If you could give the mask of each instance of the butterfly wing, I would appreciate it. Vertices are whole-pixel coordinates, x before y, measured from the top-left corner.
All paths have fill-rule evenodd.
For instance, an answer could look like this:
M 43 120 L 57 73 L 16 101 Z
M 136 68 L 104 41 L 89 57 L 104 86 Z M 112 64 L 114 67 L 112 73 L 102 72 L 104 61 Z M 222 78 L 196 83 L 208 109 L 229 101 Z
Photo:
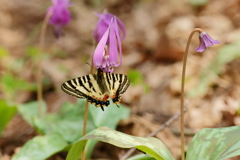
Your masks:
M 103 109 L 104 106 L 108 106 L 109 104 L 108 98 L 110 97 L 115 104 L 119 103 L 121 99 L 120 93 L 121 94 L 123 94 L 127 89 L 130 84 L 130 80 L 129 79 L 126 75 L 120 74 L 106 73 L 99 70 L 97 74 L 91 74 L 84 76 L 72 79 L 64 83 L 63 83 L 61 87 L 63 91 L 70 95 L 74 96 L 78 98 L 85 98 L 91 103 L 98 107 L 100 107 Z
M 109 96 L 108 95 L 108 91 L 103 89 L 102 84 L 99 85 L 97 79 L 102 78 L 100 77 L 96 77 L 98 76 L 94 74 L 90 74 L 88 75 L 72 79 L 64 83 L 63 83 L 61 87 L 64 92 L 70 95 L 74 96 L 78 98 L 85 98 L 91 103 L 98 107 L 102 107 L 107 106 L 109 105 L 109 101 L 107 100 Z
M 91 92 L 92 88 L 92 81 L 94 81 L 93 75 L 89 74 L 91 75 L 88 75 L 72 79 L 63 83 L 61 87 L 64 92 L 70 95 L 74 96 L 78 98 L 84 98 L 88 99 L 89 96 Z
M 129 79 L 126 75 L 120 74 L 111 73 L 107 73 L 103 76 L 105 76 L 105 80 L 109 91 L 110 93 L 110 97 L 113 101 L 115 103 L 119 103 L 121 98 L 120 94 L 122 94 L 126 91 L 130 84 L 130 80 Z

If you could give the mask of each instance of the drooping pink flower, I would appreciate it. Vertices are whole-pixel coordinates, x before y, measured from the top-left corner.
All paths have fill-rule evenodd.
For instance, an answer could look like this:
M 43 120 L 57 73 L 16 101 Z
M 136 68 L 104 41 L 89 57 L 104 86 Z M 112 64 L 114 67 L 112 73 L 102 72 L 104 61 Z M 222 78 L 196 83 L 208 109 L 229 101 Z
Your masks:
M 199 38 L 200 42 L 199 47 L 198 46 L 195 50 L 199 52 L 203 52 L 204 50 L 210 46 L 212 46 L 212 45 L 220 43 L 218 40 L 215 40 L 210 37 L 206 32 L 203 32 L 199 34 Z
M 119 18 L 114 15 L 110 13 L 105 13 L 101 14 L 97 13 L 96 14 L 99 18 L 99 19 L 95 28 L 94 33 L 94 37 L 97 42 L 99 42 L 104 34 L 108 28 L 111 22 L 111 20 L 114 16 L 116 17 L 116 21 L 117 25 L 116 24 L 117 31 L 121 39 L 122 42 L 125 39 L 126 35 L 126 31 L 125 27 L 123 23 Z
M 60 36 L 63 36 L 62 27 L 63 26 L 67 25 L 71 19 L 70 13 L 68 9 L 69 5 L 70 7 L 71 5 L 69 2 L 69 0 L 52 0 L 53 5 L 48 9 L 47 14 L 49 13 L 53 14 L 52 15 L 49 21 L 49 24 L 53 25 L 55 28 L 55 29 L 54 33 L 57 38 Z
M 105 72 L 113 72 L 113 68 L 111 67 L 119 67 L 122 62 L 122 50 L 121 41 L 119 33 L 118 25 L 116 16 L 113 16 L 108 27 L 103 35 L 100 40 L 94 52 L 93 59 L 94 65 L 96 68 L 100 68 Z

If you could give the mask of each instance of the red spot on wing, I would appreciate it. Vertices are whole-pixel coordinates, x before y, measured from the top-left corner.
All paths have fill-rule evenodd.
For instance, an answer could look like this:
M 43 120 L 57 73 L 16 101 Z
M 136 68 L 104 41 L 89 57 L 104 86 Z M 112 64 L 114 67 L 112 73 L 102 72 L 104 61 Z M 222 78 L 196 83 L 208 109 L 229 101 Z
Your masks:
M 107 100 L 109 97 L 109 95 L 105 94 L 107 95 L 104 95 L 103 101 L 107 101 Z

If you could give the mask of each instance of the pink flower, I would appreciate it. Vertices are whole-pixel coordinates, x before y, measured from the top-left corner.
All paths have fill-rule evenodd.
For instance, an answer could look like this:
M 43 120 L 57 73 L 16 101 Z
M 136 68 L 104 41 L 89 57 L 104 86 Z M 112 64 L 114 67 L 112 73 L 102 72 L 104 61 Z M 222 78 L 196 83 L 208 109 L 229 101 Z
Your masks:
M 118 27 L 117 19 L 116 16 L 113 16 L 110 22 L 108 27 L 103 35 L 100 40 L 94 52 L 93 60 L 95 68 L 100 68 L 105 72 L 113 72 L 113 68 L 111 67 L 119 67 L 122 62 L 122 51 L 120 35 L 119 36 L 120 33 Z
M 105 13 L 101 14 L 97 13 L 96 14 L 99 18 L 99 20 L 94 31 L 94 37 L 97 42 L 99 42 L 104 34 L 108 28 L 111 22 L 111 19 L 115 16 L 116 18 L 116 26 L 118 34 L 121 38 L 121 41 L 125 39 L 126 34 L 126 30 L 124 25 L 122 21 L 118 18 L 114 15 L 110 13 Z
M 62 27 L 63 26 L 68 24 L 71 19 L 70 13 L 68 9 L 69 5 L 70 7 L 71 5 L 69 2 L 69 0 L 52 0 L 53 6 L 52 6 L 48 9 L 47 14 L 49 13 L 53 14 L 52 15 L 49 21 L 49 24 L 53 25 L 55 28 L 55 29 L 54 33 L 57 38 L 60 36 L 63 36 Z
M 199 38 L 200 42 L 199 47 L 198 46 L 195 50 L 199 52 L 203 52 L 206 48 L 215 44 L 221 43 L 217 40 L 215 40 L 210 37 L 206 32 L 203 32 L 199 34 Z

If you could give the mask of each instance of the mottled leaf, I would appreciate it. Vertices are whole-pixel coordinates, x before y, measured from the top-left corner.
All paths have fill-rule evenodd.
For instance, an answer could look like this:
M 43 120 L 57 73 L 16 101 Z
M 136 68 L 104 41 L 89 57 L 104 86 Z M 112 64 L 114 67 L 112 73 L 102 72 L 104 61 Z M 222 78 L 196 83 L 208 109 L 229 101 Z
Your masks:
M 98 140 L 104 142 L 123 148 L 132 148 L 134 147 L 144 152 L 157 159 L 158 160 L 173 160 L 173 158 L 171 154 L 164 144 L 159 140 L 155 138 L 151 137 L 145 138 L 140 137 L 136 137 L 129 135 L 110 129 L 106 127 L 101 127 L 97 129 L 96 129 L 89 133 L 85 136 L 81 138 L 78 142 L 74 144 L 69 153 L 68 152 L 67 160 L 77 160 L 79 156 L 80 156 L 83 150 L 82 148 L 84 145 L 83 140 L 91 139 Z
M 193 160 L 191 159 L 198 160 L 222 160 L 239 155 L 240 155 L 240 127 L 238 126 L 234 126 L 236 127 L 216 128 L 215 129 L 209 128 L 203 129 L 195 135 L 190 144 L 187 153 L 187 160 Z

